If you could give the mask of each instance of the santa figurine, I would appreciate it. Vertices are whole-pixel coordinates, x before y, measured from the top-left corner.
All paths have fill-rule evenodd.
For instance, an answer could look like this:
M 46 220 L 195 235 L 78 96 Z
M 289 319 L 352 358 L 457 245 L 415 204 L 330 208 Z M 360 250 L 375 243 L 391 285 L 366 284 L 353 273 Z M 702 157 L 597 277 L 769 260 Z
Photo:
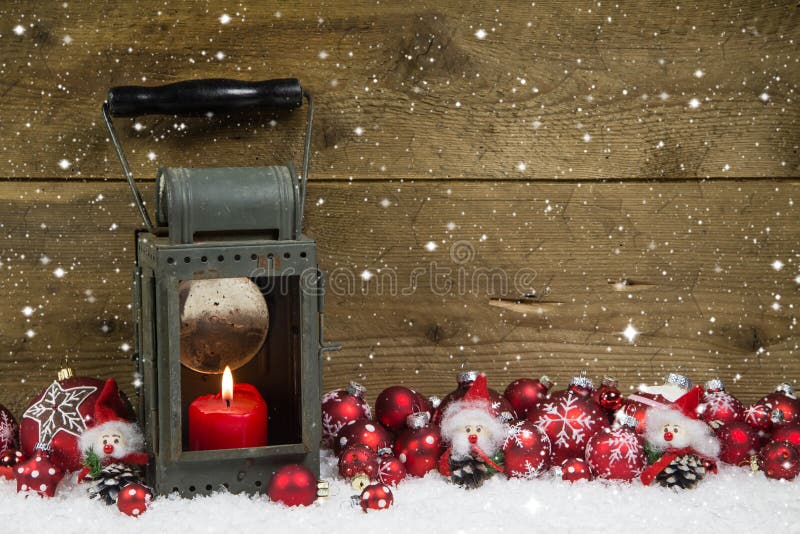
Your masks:
M 149 461 L 149 456 L 143 451 L 144 443 L 143 437 L 136 423 L 124 419 L 117 414 L 124 413 L 120 408 L 124 402 L 114 379 L 108 379 L 96 402 L 94 420 L 89 428 L 83 432 L 78 442 L 84 455 L 84 467 L 77 477 L 79 481 L 88 480 L 92 482 L 89 492 L 90 498 L 99 498 L 109 505 L 115 504 L 120 489 L 129 483 L 141 483 L 141 470 Z
M 647 486 L 655 482 L 665 487 L 685 489 L 692 488 L 707 474 L 716 472 L 716 462 L 720 449 L 720 445 L 711 427 L 698 418 L 697 407 L 702 398 L 703 392 L 701 387 L 695 386 L 669 406 L 648 408 L 645 417 L 645 438 L 651 451 L 660 457 L 644 470 L 641 475 L 642 482 Z
M 487 479 L 497 472 L 502 472 L 501 447 L 507 435 L 507 426 L 491 403 L 485 375 L 480 373 L 461 400 L 451 402 L 445 409 L 441 422 L 441 435 L 448 447 L 439 460 L 439 471 L 453 482 L 468 489 L 477 488 Z

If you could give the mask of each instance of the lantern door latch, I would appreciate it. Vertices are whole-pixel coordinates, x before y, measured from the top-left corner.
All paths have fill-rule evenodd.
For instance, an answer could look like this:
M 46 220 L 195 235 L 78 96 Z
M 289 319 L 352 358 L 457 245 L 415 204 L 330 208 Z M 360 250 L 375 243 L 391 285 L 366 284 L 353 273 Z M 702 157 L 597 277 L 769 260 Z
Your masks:
M 325 283 L 325 273 L 318 269 L 317 274 L 318 313 L 319 321 L 319 331 L 320 357 L 327 352 L 342 350 L 343 346 L 341 343 L 328 342 L 324 340 L 324 314 L 325 294 L 326 290 Z

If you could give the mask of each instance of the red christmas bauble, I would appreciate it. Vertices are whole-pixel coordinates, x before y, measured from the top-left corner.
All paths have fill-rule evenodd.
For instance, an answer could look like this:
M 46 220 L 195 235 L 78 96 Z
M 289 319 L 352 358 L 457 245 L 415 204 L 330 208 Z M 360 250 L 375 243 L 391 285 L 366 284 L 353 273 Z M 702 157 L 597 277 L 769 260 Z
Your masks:
M 7 480 L 15 480 L 15 469 L 18 464 L 27 460 L 27 458 L 21 451 L 13 449 L 7 449 L 0 454 L 0 477 L 4 478 Z
M 412 413 L 426 411 L 429 409 L 429 402 L 421 395 L 409 388 L 402 386 L 393 386 L 383 390 L 378 396 L 375 403 L 375 416 L 377 421 L 387 428 L 395 432 L 405 427 L 407 417 Z
M 152 493 L 150 489 L 138 483 L 130 483 L 121 488 L 117 498 L 117 506 L 120 512 L 132 517 L 137 517 L 146 511 L 152 498 Z
M 548 435 L 552 448 L 552 464 L 559 465 L 567 458 L 583 458 L 587 441 L 597 432 L 608 427 L 608 419 L 602 408 L 595 402 L 591 396 L 582 396 L 571 391 L 567 390 L 554 393 L 549 399 L 539 404 L 529 415 L 528 420 L 532 421 Z
M 354 443 L 345 447 L 339 456 L 338 467 L 340 475 L 344 478 L 349 480 L 360 474 L 365 474 L 372 480 L 376 479 L 378 475 L 379 469 L 377 452 L 365 445 Z
M 0 403 L 0 452 L 10 449 L 15 449 L 18 447 L 19 427 L 12 413 Z
M 382 426 L 374 421 L 366 419 L 357 419 L 359 420 L 350 421 L 343 426 L 333 443 L 335 452 L 338 454 L 348 445 L 355 443 L 359 443 L 368 446 L 376 452 L 383 448 L 391 447 L 393 439 L 392 435 Z
M 467 371 L 459 374 L 457 378 L 458 387 L 447 395 L 441 402 L 439 406 L 435 409 L 432 420 L 433 424 L 438 426 L 441 422 L 444 411 L 449 404 L 454 401 L 461 400 L 477 377 L 479 373 L 475 371 Z M 502 395 L 494 389 L 490 388 L 488 390 L 491 403 L 496 412 L 504 419 L 508 421 L 517 419 L 516 413 L 510 402 Z
M 391 486 L 395 486 L 405 479 L 407 472 L 405 465 L 396 457 L 392 454 L 390 449 L 383 449 L 379 454 L 379 480 L 383 483 Z
M 346 388 L 328 392 L 322 398 L 322 439 L 325 446 L 332 447 L 335 439 L 341 429 L 347 422 L 362 419 L 372 419 L 371 408 L 364 398 L 367 389 L 352 381 Z
M 794 396 L 793 391 L 791 386 L 787 384 L 781 384 L 776 389 L 776 391 L 767 395 L 757 402 L 763 404 L 769 407 L 771 411 L 772 422 L 776 426 L 798 422 L 800 422 L 800 399 Z
M 650 393 L 642 391 L 638 391 L 627 398 L 623 400 L 622 409 L 624 415 L 634 417 L 637 421 L 637 425 L 635 431 L 639 434 L 643 434 L 645 430 L 644 425 L 646 413 L 651 406 L 651 404 L 668 406 L 672 404 L 664 395 Z
M 595 390 L 593 381 L 589 378 L 585 376 L 574 376 L 571 380 L 568 386 L 567 390 L 583 397 L 594 396 Z
M 288 464 L 278 469 L 274 474 L 269 483 L 267 493 L 270 500 L 288 506 L 309 506 L 317 499 L 317 481 L 313 472 L 305 466 L 298 464 Z
M 547 434 L 532 422 L 528 421 L 520 421 L 511 426 L 509 434 L 503 445 L 504 459 L 504 472 L 508 478 L 524 478 L 529 479 L 537 477 L 550 467 L 551 451 L 551 445 Z
M 630 481 L 639 476 L 647 464 L 643 439 L 631 428 L 624 426 L 616 429 L 605 429 L 594 434 L 588 441 L 585 452 L 585 459 L 595 477 L 611 480 Z
M 787 441 L 799 450 L 800 450 L 800 423 L 791 423 L 778 427 L 773 433 L 771 437 L 771 441 Z
M 21 448 L 27 456 L 32 457 L 37 447 L 50 453 L 50 461 L 66 471 L 76 471 L 82 468 L 82 453 L 79 449 L 78 438 L 93 420 L 95 403 L 103 388 L 104 381 L 92 378 L 72 377 L 62 380 L 53 382 L 33 400 L 23 415 L 20 424 L 20 434 Z M 122 419 L 133 420 L 134 415 L 127 398 L 121 398 L 125 413 L 116 414 Z
M 800 472 L 800 452 L 788 442 L 784 441 L 771 441 L 761 449 L 757 460 L 759 468 L 770 478 L 778 479 L 793 480 Z
M 510 383 L 505 390 L 503 395 L 508 401 L 514 410 L 518 418 L 525 419 L 531 410 L 541 401 L 547 397 L 550 388 L 552 384 L 548 377 L 544 376 L 539 379 L 521 378 Z
M 758 431 L 743 421 L 732 421 L 714 430 L 721 446 L 719 458 L 723 462 L 735 465 L 748 466 L 752 456 L 757 453 L 760 445 L 760 440 L 758 435 Z
M 393 504 L 393 494 L 390 488 L 386 484 L 378 483 L 365 487 L 360 496 L 360 507 L 366 512 L 369 510 L 382 510 L 388 508 Z
M 562 480 L 573 482 L 580 480 L 591 480 L 592 478 L 590 467 L 583 458 L 569 458 L 562 463 L 561 468 L 561 474 Z
M 15 468 L 15 476 L 17 484 L 17 492 L 34 491 L 43 496 L 52 497 L 54 496 L 58 485 L 63 478 L 65 473 L 59 466 L 50 460 L 46 454 L 38 453 L 29 459 L 17 464 Z
M 755 429 L 763 433 L 768 432 L 772 429 L 771 410 L 769 406 L 761 403 L 756 403 L 751 405 L 746 409 L 744 418 L 746 423 L 747 423 Z
M 617 386 L 618 384 L 615 378 L 606 376 L 603 380 L 601 385 L 593 395 L 594 400 L 611 416 L 623 406 L 624 397 Z
M 741 402 L 725 390 L 723 382 L 717 378 L 706 383 L 706 389 L 700 407 L 700 418 L 708 423 L 715 421 L 719 421 L 724 424 L 736 421 L 743 421 L 745 409 Z
M 410 415 L 407 422 L 407 428 L 401 430 L 396 439 L 393 448 L 395 456 L 405 465 L 408 475 L 422 477 L 428 472 L 437 468 L 437 463 L 442 451 L 442 438 L 438 427 L 428 423 L 430 418 L 427 412 Z

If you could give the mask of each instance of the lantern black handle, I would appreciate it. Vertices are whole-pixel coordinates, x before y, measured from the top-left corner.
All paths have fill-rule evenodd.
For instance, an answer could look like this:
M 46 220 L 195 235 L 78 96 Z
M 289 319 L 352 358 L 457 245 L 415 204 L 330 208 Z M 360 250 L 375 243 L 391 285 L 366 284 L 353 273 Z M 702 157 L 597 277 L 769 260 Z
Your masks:
M 131 86 L 118 86 L 110 89 L 107 100 L 112 117 L 127 117 L 151 114 L 184 115 L 192 115 L 212 112 L 232 112 L 247 108 L 291 109 L 302 105 L 303 91 L 298 78 L 286 78 L 251 82 L 228 79 L 207 79 L 183 81 L 155 87 Z
M 167 229 L 155 226 L 148 214 L 113 125 L 112 117 L 128 117 L 149 114 L 193 115 L 211 112 L 230 112 L 255 107 L 292 109 L 301 105 L 303 97 L 308 101 L 307 124 L 304 146 L 302 176 L 296 185 L 300 196 L 297 212 L 296 230 L 298 239 L 302 230 L 303 211 L 306 194 L 314 108 L 312 96 L 302 88 L 297 78 L 285 78 L 252 82 L 227 79 L 206 79 L 185 81 L 154 87 L 132 86 L 118 86 L 110 89 L 102 110 L 106 125 L 132 193 L 133 197 L 147 230 L 156 235 L 163 235 Z

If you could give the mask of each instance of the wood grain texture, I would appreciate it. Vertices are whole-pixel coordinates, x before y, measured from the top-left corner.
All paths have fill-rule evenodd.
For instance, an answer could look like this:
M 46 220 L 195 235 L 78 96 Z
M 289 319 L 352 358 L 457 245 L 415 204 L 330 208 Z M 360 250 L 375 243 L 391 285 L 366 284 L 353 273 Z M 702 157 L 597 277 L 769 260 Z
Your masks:
M 99 179 L 121 176 L 98 111 L 107 89 L 116 84 L 157 84 L 203 77 L 264 78 L 298 76 L 317 97 L 318 119 L 314 139 L 313 177 L 325 179 L 421 178 L 598 179 L 606 178 L 793 177 L 800 171 L 798 108 L 800 10 L 790 1 L 660 2 L 499 1 L 490 3 L 454 1 L 383 3 L 344 0 L 292 3 L 252 2 L 246 5 L 212 1 L 73 2 L 26 0 L 0 6 L 0 177 Z M 120 121 L 120 130 L 136 174 L 153 178 L 157 165 L 187 166 L 299 161 L 304 113 L 276 117 L 252 114 L 228 120 L 151 117 Z
M 345 343 L 343 352 L 329 353 L 323 367 L 326 390 L 356 379 L 366 384 L 371 400 L 383 387 L 406 382 L 428 394 L 449 392 L 459 369 L 476 367 L 489 373 L 491 385 L 501 388 L 517 376 L 550 374 L 562 387 L 573 373 L 585 370 L 594 378 L 613 372 L 625 387 L 656 380 L 679 367 L 699 381 L 719 374 L 747 402 L 784 380 L 795 383 L 800 370 L 796 317 L 800 299 L 798 262 L 800 181 L 762 181 L 705 182 L 538 183 L 451 181 L 444 187 L 428 181 L 314 183 L 308 193 L 307 232 L 318 240 L 322 267 L 329 273 L 326 338 Z M 133 232 L 138 223 L 124 182 L 27 182 L 0 183 L 0 289 L 5 298 L 0 310 L 0 401 L 20 413 L 29 398 L 51 380 L 66 357 L 80 375 L 113 375 L 131 392 L 132 368 L 123 344 L 132 344 L 128 304 Z M 631 344 L 621 333 L 630 322 L 642 333 Z

